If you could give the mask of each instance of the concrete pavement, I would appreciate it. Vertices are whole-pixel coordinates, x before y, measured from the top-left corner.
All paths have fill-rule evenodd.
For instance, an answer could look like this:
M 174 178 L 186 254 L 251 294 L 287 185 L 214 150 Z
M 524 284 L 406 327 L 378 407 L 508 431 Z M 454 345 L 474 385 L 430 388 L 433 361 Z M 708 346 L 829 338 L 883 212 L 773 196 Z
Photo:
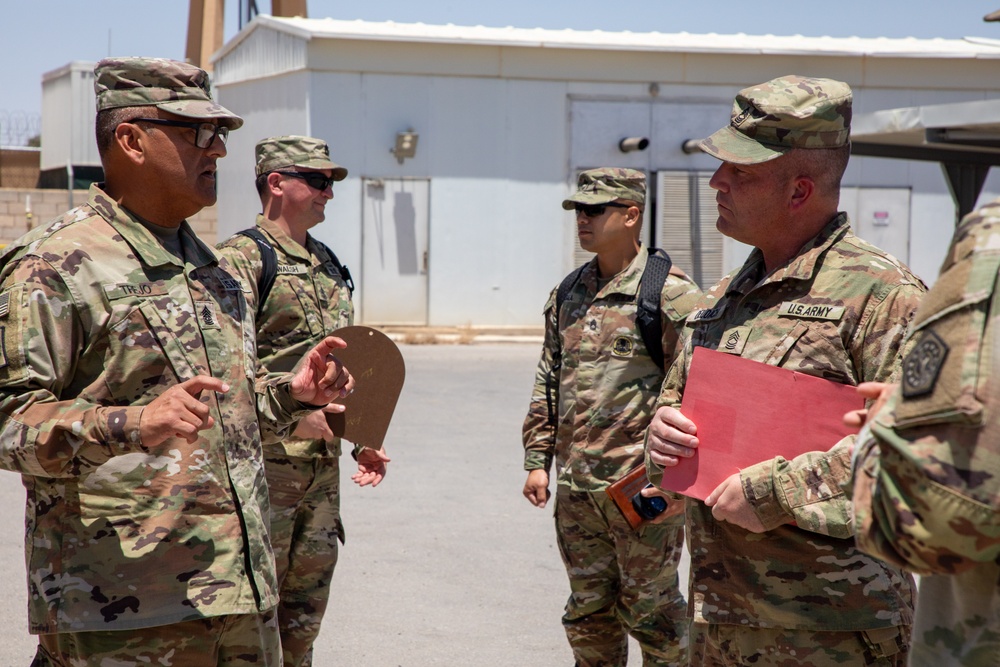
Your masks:
M 525 475 L 521 467 L 520 429 L 529 397 L 540 345 L 532 344 L 401 345 L 407 365 L 407 379 L 385 447 L 392 459 L 386 479 L 377 489 L 355 487 L 350 478 L 353 463 L 349 455 L 342 456 L 343 512 L 347 536 L 334 579 L 332 602 L 315 650 L 315 666 L 386 667 L 572 665 L 572 658 L 559 621 L 569 589 L 555 543 L 551 506 L 541 511 L 531 506 L 520 494 Z M 7 575 L 0 580 L 2 633 L 0 666 L 28 665 L 36 642 L 27 634 L 23 552 L 24 492 L 17 475 L 0 472 L 0 502 L 9 509 L 1 515 L 0 561 Z M 629 666 L 642 664 L 634 642 Z

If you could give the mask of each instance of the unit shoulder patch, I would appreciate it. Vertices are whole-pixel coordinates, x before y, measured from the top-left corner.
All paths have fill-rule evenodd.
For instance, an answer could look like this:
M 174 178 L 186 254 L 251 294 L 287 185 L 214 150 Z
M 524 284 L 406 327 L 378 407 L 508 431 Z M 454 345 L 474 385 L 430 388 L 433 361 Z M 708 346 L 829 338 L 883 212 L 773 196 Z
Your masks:
M 627 358 L 633 356 L 634 348 L 634 344 L 633 340 L 625 336 L 617 336 L 613 342 L 612 351 L 613 355 L 617 357 Z
M 904 359 L 902 365 L 902 393 L 905 398 L 914 398 L 928 394 L 933 390 L 941 369 L 949 351 L 947 344 L 934 332 L 926 329 L 921 335 L 920 339 Z

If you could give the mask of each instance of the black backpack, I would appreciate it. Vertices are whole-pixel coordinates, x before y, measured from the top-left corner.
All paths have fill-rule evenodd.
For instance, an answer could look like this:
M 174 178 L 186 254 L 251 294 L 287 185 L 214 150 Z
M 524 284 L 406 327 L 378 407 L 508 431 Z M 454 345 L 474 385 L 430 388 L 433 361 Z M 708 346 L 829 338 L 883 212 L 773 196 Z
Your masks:
M 258 295 L 257 316 L 261 315 L 263 307 L 272 288 L 278 272 L 277 257 L 276 251 L 257 227 L 238 231 L 237 234 L 250 238 L 255 241 L 260 251 L 262 260 L 262 272 L 258 280 Z M 335 253 L 327 246 L 313 237 L 314 242 L 328 255 L 352 295 L 355 287 L 351 274 L 348 268 L 340 262 Z
M 636 323 L 645 346 L 653 361 L 664 371 L 664 357 L 662 347 L 662 326 L 660 314 L 660 303 L 662 290 L 672 266 L 672 260 L 663 250 L 650 248 L 645 270 L 641 279 L 637 299 Z M 546 385 L 546 399 L 550 424 L 555 428 L 557 420 L 556 416 L 555 395 L 558 388 L 558 374 L 561 369 L 561 345 L 558 354 L 553 361 Z M 557 321 L 563 304 L 578 281 L 587 264 L 583 264 L 565 277 L 557 289 L 555 309 Z

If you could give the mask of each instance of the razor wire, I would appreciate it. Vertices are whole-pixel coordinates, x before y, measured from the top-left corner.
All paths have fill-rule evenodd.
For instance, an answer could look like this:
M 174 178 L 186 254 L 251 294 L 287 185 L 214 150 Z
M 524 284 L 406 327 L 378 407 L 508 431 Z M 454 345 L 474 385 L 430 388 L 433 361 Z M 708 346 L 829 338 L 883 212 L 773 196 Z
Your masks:
M 40 114 L 23 111 L 11 111 L 0 109 L 0 146 L 24 146 L 28 144 L 29 140 L 40 135 Z

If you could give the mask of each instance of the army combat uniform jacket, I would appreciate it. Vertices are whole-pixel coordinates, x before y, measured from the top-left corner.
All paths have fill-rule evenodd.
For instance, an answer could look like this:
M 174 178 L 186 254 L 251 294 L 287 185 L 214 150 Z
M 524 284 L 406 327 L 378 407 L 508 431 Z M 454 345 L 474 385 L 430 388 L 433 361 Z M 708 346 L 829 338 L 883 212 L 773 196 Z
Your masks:
M 274 565 L 267 539 L 268 497 L 264 479 L 258 418 L 287 423 L 304 413 L 304 405 L 290 398 L 287 376 L 257 377 L 253 322 L 241 283 L 227 272 L 212 249 L 200 242 L 185 222 L 179 232 L 185 262 L 171 254 L 126 210 L 121 208 L 97 186 L 91 186 L 88 202 L 10 245 L 3 256 L 0 293 L 0 467 L 21 473 L 27 492 L 25 556 L 28 574 L 30 632 L 43 633 L 119 630 L 168 624 L 208 616 L 259 612 L 276 604 Z M 140 443 L 139 428 L 143 407 L 169 387 L 202 373 L 228 383 L 228 392 L 201 394 L 214 422 L 193 445 L 174 437 L 152 450 Z
M 959 665 L 978 666 L 1000 664 L 1000 457 L 1000 289 L 1000 200 L 964 218 L 956 233 L 938 279 L 916 313 L 912 336 L 913 344 L 903 363 L 900 389 L 859 438 L 855 459 L 854 503 L 858 545 L 866 551 L 922 575 L 909 664 L 916 666 Z
M 911 624 L 912 577 L 855 549 L 850 503 L 840 486 L 849 478 L 851 438 L 832 444 L 829 451 L 764 461 L 741 472 L 743 490 L 767 532 L 758 535 L 712 517 L 711 509 L 699 501 L 688 501 L 687 512 L 692 581 L 690 602 L 695 622 L 804 630 L 855 631 Z M 849 385 L 867 381 L 891 381 L 897 372 L 902 340 L 924 289 L 920 280 L 898 261 L 852 234 L 845 214 L 840 213 L 788 263 L 765 277 L 762 253 L 755 248 L 742 268 L 712 288 L 688 319 L 683 350 L 667 376 L 659 403 L 679 408 L 693 349 L 701 346 Z M 662 471 L 646 457 L 650 477 L 658 481 Z
M 637 309 L 636 297 L 648 257 L 647 248 L 642 248 L 628 268 L 599 288 L 596 257 L 587 266 L 557 314 L 555 310 L 557 288 L 553 290 L 545 307 L 545 339 L 528 413 L 523 428 L 524 470 L 549 469 L 555 457 L 558 483 L 577 491 L 600 491 L 641 462 L 643 440 L 664 373 L 650 357 L 635 322 Z M 664 285 L 661 298 L 664 363 L 670 365 L 684 320 L 701 294 L 693 280 L 670 273 Z M 552 365 L 561 350 L 562 365 L 554 395 L 558 400 L 556 430 L 549 423 L 546 390 Z
M 256 220 L 257 228 L 263 232 L 277 253 L 278 272 L 257 324 L 257 346 L 260 363 L 270 371 L 290 372 L 306 352 L 336 330 L 353 324 L 353 308 L 350 291 L 326 250 L 311 237 L 307 237 L 307 247 L 303 248 L 274 223 L 259 214 Z M 243 235 L 235 235 L 220 245 L 219 250 L 229 261 L 237 275 L 250 285 L 254 293 L 253 304 L 258 302 L 257 290 L 262 269 L 260 250 L 255 241 Z M 340 438 L 329 445 L 323 441 L 289 437 L 265 447 L 268 456 L 281 455 L 299 457 L 338 457 L 340 453 Z

